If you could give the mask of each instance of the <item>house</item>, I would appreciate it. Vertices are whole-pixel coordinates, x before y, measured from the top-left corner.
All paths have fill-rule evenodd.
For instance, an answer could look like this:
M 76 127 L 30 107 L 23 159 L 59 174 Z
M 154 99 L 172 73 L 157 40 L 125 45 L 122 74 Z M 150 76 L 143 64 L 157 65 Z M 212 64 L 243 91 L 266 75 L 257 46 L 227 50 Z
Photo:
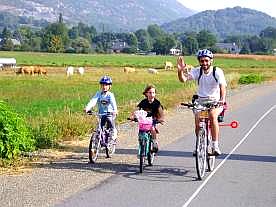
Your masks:
M 274 48 L 273 51 L 273 55 L 276 55 L 276 48 Z
M 119 53 L 123 51 L 125 49 L 131 48 L 130 47 L 125 41 L 117 40 L 111 43 L 112 44 L 110 50 L 111 48 L 112 52 Z
M 22 43 L 18 40 L 13 38 L 9 39 L 11 40 L 14 46 L 20 46 L 21 44 Z M 4 43 L 4 39 L 0 38 L 0 48 Z
M 179 49 L 175 48 L 171 48 L 170 51 L 170 55 L 178 56 L 182 54 L 182 51 Z
M 238 47 L 239 46 L 235 44 L 235 42 L 231 43 L 216 43 L 216 45 L 215 46 L 222 50 L 227 51 L 225 52 L 233 54 L 237 54 L 239 53 L 241 49 Z
M 2 65 L 2 68 L 8 67 L 15 68 L 16 64 L 16 59 L 14 58 L 0 58 L 0 65 Z

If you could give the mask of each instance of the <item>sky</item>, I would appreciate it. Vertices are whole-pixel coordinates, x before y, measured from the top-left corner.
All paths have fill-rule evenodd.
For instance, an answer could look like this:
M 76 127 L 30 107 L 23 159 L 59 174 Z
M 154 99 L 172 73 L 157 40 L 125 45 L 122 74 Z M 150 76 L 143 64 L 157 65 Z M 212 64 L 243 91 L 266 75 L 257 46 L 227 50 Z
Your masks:
M 228 7 L 232 8 L 236 6 L 239 6 L 244 8 L 248 8 L 260 11 L 265 13 L 273 17 L 276 17 L 276 1 L 274 0 L 177 0 L 180 2 L 186 7 L 195 11 L 200 12 L 206 10 L 214 10 L 223 9 Z

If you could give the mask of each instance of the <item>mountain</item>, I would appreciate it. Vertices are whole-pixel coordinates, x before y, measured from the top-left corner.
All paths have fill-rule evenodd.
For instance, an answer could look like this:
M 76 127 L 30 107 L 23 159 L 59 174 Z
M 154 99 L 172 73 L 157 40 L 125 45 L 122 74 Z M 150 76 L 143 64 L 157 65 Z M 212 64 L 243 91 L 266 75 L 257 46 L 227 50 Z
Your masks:
M 276 19 L 262 12 L 246 8 L 235 7 L 233 8 L 229 8 L 217 10 L 209 10 L 195 14 L 186 18 L 181 18 L 177 20 L 161 25 L 164 30 L 171 33 L 176 32 L 180 33 L 193 31 L 198 32 L 202 30 L 208 30 L 213 33 L 217 35 L 218 38 L 222 39 L 229 35 L 259 35 L 262 30 L 269 26 L 276 27 Z
M 7 12 L 15 16 L 21 16 L 28 17 L 35 20 L 42 19 L 51 22 L 56 22 L 60 12 L 63 16 L 64 22 L 71 25 L 81 22 L 86 24 L 95 26 L 99 31 L 133 31 L 138 29 L 147 27 L 150 24 L 161 24 L 184 17 L 188 17 L 196 12 L 185 7 L 176 0 L 11 0 L 0 0 L 0 12 Z

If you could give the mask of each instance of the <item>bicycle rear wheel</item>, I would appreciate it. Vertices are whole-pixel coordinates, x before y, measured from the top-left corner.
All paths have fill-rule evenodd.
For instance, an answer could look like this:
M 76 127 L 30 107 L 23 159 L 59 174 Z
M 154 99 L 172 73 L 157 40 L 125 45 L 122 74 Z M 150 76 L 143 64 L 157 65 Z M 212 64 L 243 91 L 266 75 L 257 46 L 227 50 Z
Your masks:
M 89 148 L 89 159 L 90 163 L 95 163 L 97 159 L 99 152 L 100 148 L 100 144 L 99 135 L 95 132 L 91 135 L 90 139 Z
M 204 177 L 206 169 L 207 150 L 207 145 L 206 132 L 202 127 L 199 131 L 198 136 L 196 140 L 196 157 L 195 155 L 196 161 L 196 169 L 198 177 L 199 181 L 200 180 Z

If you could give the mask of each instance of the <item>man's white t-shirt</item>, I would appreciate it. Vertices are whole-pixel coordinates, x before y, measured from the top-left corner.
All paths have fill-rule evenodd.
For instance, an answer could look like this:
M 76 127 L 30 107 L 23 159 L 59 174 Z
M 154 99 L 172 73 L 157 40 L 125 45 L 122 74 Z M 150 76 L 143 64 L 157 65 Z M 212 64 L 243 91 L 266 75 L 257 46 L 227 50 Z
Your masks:
M 222 85 L 227 86 L 227 85 L 224 74 L 221 68 L 217 67 L 216 66 L 215 77 L 217 78 L 217 82 L 215 79 L 213 75 L 213 67 L 211 67 L 209 72 L 206 75 L 202 70 L 202 74 L 200 78 L 199 83 L 197 94 L 199 97 L 203 98 L 207 98 L 212 99 L 218 101 L 220 98 L 220 87 L 218 86 Z M 193 68 L 189 73 L 191 78 L 194 80 L 198 81 L 198 78 L 200 74 L 200 67 L 195 67 L 197 68 Z

